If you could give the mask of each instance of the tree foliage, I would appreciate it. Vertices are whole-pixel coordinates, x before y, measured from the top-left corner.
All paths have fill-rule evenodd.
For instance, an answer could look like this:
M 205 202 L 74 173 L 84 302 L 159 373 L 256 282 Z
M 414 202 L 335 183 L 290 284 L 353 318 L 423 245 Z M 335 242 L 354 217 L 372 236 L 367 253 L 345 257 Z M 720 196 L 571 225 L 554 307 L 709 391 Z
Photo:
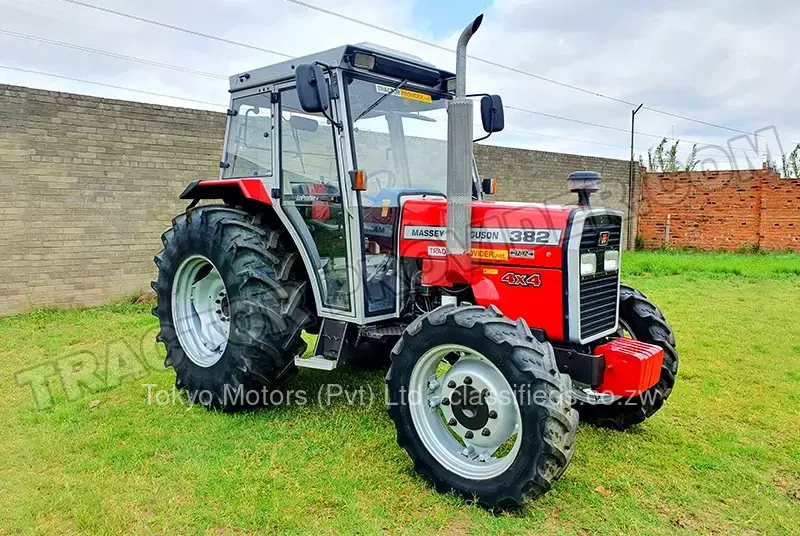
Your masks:
M 665 136 L 655 148 L 649 148 L 647 154 L 647 170 L 653 172 L 662 172 L 669 173 L 681 171 L 695 171 L 699 163 L 697 156 L 697 144 L 693 145 L 691 153 L 684 166 L 682 165 L 678 156 L 680 139 L 668 146 L 668 140 Z M 639 158 L 640 165 L 644 167 L 644 159 L 640 153 Z

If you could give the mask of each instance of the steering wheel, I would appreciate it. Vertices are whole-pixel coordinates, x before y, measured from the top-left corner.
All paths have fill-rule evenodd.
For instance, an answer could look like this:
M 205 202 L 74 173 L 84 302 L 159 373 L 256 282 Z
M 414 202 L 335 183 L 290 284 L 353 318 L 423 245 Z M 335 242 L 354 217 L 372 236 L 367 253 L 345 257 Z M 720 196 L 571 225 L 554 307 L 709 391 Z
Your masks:
M 377 183 L 377 190 L 373 190 L 375 194 L 370 194 L 366 192 L 362 192 L 362 199 L 368 202 L 370 206 L 374 206 L 376 201 L 376 196 L 383 188 L 383 186 L 379 179 L 374 178 L 376 175 L 385 174 L 387 175 L 387 188 L 391 188 L 396 186 L 397 180 L 396 174 L 390 169 L 384 168 L 372 171 L 367 176 L 368 191 L 372 189 L 368 187 L 372 183 Z
M 387 182 L 387 187 L 390 188 L 396 187 L 397 182 L 397 178 L 395 173 L 392 170 L 385 168 L 379 169 L 373 171 L 367 175 L 368 181 L 377 175 L 384 174 L 388 175 Z M 379 190 L 384 188 L 383 187 L 380 182 L 378 182 Z

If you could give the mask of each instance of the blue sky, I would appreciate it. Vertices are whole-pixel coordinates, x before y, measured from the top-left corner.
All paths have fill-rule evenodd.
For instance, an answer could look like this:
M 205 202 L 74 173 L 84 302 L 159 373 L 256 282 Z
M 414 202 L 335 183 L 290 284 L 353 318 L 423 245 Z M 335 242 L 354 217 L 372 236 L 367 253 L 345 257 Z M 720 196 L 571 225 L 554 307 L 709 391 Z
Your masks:
M 436 39 L 440 39 L 461 30 L 465 24 L 464 20 L 486 11 L 492 4 L 492 0 L 439 0 L 435 1 L 415 0 L 413 8 L 413 22 L 415 27 L 429 34 Z

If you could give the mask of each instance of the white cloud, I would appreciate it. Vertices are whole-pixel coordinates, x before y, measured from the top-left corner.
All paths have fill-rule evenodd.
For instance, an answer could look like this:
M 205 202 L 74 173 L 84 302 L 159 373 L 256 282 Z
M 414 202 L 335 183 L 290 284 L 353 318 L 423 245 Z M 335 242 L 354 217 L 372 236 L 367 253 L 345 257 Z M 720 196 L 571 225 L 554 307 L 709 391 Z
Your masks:
M 782 0 L 766 3 L 736 0 L 722 4 L 676 0 L 656 5 L 626 0 L 561 0 L 495 0 L 470 47 L 471 54 L 630 101 L 745 130 L 775 125 L 787 152 L 800 138 L 800 114 L 795 103 L 799 77 L 795 61 L 794 29 L 800 22 L 800 4 Z M 279 0 L 194 0 L 154 1 L 88 0 L 102 6 L 298 56 L 349 42 L 369 41 L 413 53 L 446 68 L 453 69 L 454 55 Z M 0 0 L 1 28 L 225 75 L 282 60 L 278 56 L 196 37 L 55 0 Z M 0 35 L 1 64 L 226 104 L 227 82 Z M 630 123 L 629 107 L 470 60 L 468 89 L 502 94 L 506 104 L 627 129 Z M 627 158 L 630 135 L 508 110 L 508 132 L 493 136 L 490 142 L 540 149 Z M 414 29 L 431 27 L 415 20 L 414 1 L 314 0 L 322 7 L 425 39 L 434 39 Z M 734 133 L 642 110 L 637 117 L 637 131 L 724 145 Z M 0 70 L 0 82 L 177 105 L 176 101 L 33 75 Z M 637 135 L 637 152 L 644 152 L 659 140 Z M 473 13 L 452 12 L 466 24 Z M 456 34 L 444 38 L 440 43 L 453 47 Z

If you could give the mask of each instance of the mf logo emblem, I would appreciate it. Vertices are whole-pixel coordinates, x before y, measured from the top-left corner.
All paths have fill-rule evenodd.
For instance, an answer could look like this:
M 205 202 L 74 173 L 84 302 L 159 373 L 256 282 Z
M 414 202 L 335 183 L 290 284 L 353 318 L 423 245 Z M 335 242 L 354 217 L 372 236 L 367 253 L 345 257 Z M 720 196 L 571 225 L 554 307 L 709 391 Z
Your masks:
M 603 246 L 607 245 L 609 241 L 610 234 L 608 231 L 604 231 L 599 234 L 599 239 L 598 244 L 599 246 Z

